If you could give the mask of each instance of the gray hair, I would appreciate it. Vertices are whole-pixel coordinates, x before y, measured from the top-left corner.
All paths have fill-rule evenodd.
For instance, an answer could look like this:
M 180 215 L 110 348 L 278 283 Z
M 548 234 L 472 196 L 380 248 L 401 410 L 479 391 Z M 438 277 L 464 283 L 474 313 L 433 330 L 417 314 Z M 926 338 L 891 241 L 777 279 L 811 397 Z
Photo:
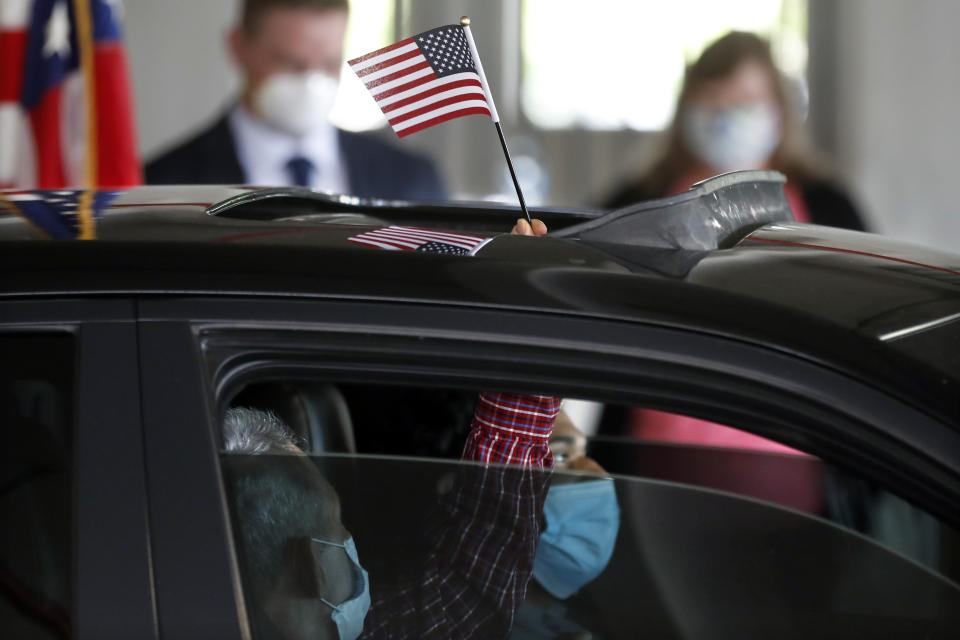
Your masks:
M 324 532 L 323 519 L 325 501 L 319 490 L 323 481 L 316 468 L 297 446 L 299 439 L 283 421 L 272 412 L 235 406 L 226 412 L 223 423 L 223 455 L 221 461 L 233 516 L 239 560 L 253 591 L 260 597 L 272 588 L 285 566 L 285 550 L 291 538 L 316 536 Z M 292 452 L 300 453 L 296 456 L 282 455 Z
M 249 455 L 288 452 L 301 445 L 300 440 L 286 424 L 273 412 L 241 407 L 227 409 L 223 423 L 223 450 L 228 453 Z

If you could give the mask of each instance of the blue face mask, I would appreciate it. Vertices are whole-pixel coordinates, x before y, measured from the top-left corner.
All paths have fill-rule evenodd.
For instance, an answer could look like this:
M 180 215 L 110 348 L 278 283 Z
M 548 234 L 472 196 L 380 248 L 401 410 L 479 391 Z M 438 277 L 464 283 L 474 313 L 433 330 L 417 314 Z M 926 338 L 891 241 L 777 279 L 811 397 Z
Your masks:
M 550 486 L 544 505 L 546 528 L 541 536 L 535 557 L 533 575 L 542 587 L 557 598 L 566 599 L 595 578 L 605 569 L 612 555 L 619 527 L 619 510 L 612 478 Z
M 331 617 L 336 626 L 340 640 L 354 640 L 359 637 L 363 629 L 363 624 L 371 602 L 369 588 L 368 572 L 360 565 L 355 544 L 351 536 L 343 544 L 315 538 L 311 540 L 323 544 L 343 548 L 354 565 L 357 586 L 353 597 L 338 605 L 334 604 L 323 598 L 318 598 L 333 609 Z

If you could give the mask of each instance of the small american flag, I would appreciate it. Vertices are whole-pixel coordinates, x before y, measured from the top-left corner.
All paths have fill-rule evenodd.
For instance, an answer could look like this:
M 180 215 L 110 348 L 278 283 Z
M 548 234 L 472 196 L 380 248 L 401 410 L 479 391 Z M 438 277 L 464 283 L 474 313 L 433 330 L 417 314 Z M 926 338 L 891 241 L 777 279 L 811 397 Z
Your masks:
M 496 110 L 488 103 L 482 80 L 482 70 L 474 59 L 464 27 L 460 25 L 448 25 L 424 32 L 350 61 L 349 65 L 365 84 L 397 135 L 403 137 L 432 126 L 459 117 L 476 114 L 489 116 L 496 122 Z
M 479 236 L 437 231 L 414 227 L 390 226 L 347 238 L 348 241 L 382 249 L 425 252 L 458 255 L 473 255 L 491 239 Z

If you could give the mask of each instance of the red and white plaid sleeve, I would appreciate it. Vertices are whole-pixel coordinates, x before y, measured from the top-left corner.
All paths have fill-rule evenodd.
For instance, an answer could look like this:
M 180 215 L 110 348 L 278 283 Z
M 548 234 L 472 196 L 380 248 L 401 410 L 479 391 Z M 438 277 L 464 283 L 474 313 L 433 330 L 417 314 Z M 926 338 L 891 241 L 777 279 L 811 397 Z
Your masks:
M 543 470 L 552 467 L 553 461 L 548 442 L 560 404 L 560 398 L 529 395 L 481 393 L 462 458 L 482 465 L 461 465 L 454 489 L 439 498 L 438 512 L 429 520 L 425 536 L 430 542 L 426 556 L 421 559 L 422 575 L 382 593 L 372 587 L 373 605 L 366 619 L 362 637 L 404 640 L 495 638 L 508 638 L 517 612 L 524 600 L 542 527 L 542 508 L 551 475 Z
M 480 393 L 470 432 L 461 459 L 477 462 L 520 465 L 543 469 L 553 467 L 553 457 L 549 447 L 549 440 L 555 420 L 560 409 L 561 398 L 546 396 L 494 393 Z

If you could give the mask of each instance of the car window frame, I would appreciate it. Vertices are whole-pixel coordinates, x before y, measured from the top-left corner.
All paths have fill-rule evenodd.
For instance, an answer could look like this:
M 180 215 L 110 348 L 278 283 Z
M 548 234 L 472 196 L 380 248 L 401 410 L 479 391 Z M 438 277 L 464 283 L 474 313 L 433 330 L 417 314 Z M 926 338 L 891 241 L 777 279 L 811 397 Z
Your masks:
M 214 430 L 215 421 L 208 405 L 200 359 L 190 321 L 183 318 L 153 320 L 140 317 L 137 326 L 148 497 L 150 505 L 150 529 L 157 622 L 166 637 L 250 637 L 232 540 Z
M 145 318 L 189 317 L 198 351 L 209 350 L 210 337 L 256 332 L 262 344 L 251 342 L 250 335 L 238 340 L 237 349 L 246 356 L 214 359 L 202 354 L 208 403 L 222 402 L 225 385 L 231 384 L 225 371 L 247 372 L 270 363 L 270 349 L 279 347 L 287 337 L 329 336 L 323 350 L 326 366 L 309 365 L 314 376 L 321 368 L 341 376 L 353 370 L 360 379 L 394 382 L 412 374 L 455 386 L 512 390 L 549 390 L 572 397 L 590 397 L 611 402 L 642 403 L 669 410 L 672 399 L 683 399 L 692 414 L 713 418 L 780 441 L 828 459 L 837 458 L 853 470 L 884 485 L 897 481 L 895 492 L 956 525 L 951 499 L 960 495 L 955 463 L 960 453 L 960 435 L 949 426 L 822 363 L 760 344 L 682 328 L 501 309 L 470 309 L 387 301 L 303 301 L 270 299 L 189 299 L 148 300 L 140 307 Z M 786 401 L 793 405 L 788 437 L 769 428 Z M 719 395 L 753 396 L 750 411 L 723 405 Z M 922 477 L 904 472 L 905 460 L 923 470 Z M 576 380 L 586 367 L 598 376 L 593 380 Z M 289 351 L 272 362 L 291 368 Z M 636 388 L 641 375 L 652 387 L 641 393 Z M 713 397 L 700 396 L 709 383 Z M 432 375 L 427 369 L 447 362 Z M 840 448 L 823 456 L 825 446 Z M 263 337 L 271 330 L 278 332 L 274 338 Z M 210 406 L 217 416 L 224 408 Z M 518 363 L 518 355 L 532 360 Z M 937 460 L 927 453 L 947 456 Z

